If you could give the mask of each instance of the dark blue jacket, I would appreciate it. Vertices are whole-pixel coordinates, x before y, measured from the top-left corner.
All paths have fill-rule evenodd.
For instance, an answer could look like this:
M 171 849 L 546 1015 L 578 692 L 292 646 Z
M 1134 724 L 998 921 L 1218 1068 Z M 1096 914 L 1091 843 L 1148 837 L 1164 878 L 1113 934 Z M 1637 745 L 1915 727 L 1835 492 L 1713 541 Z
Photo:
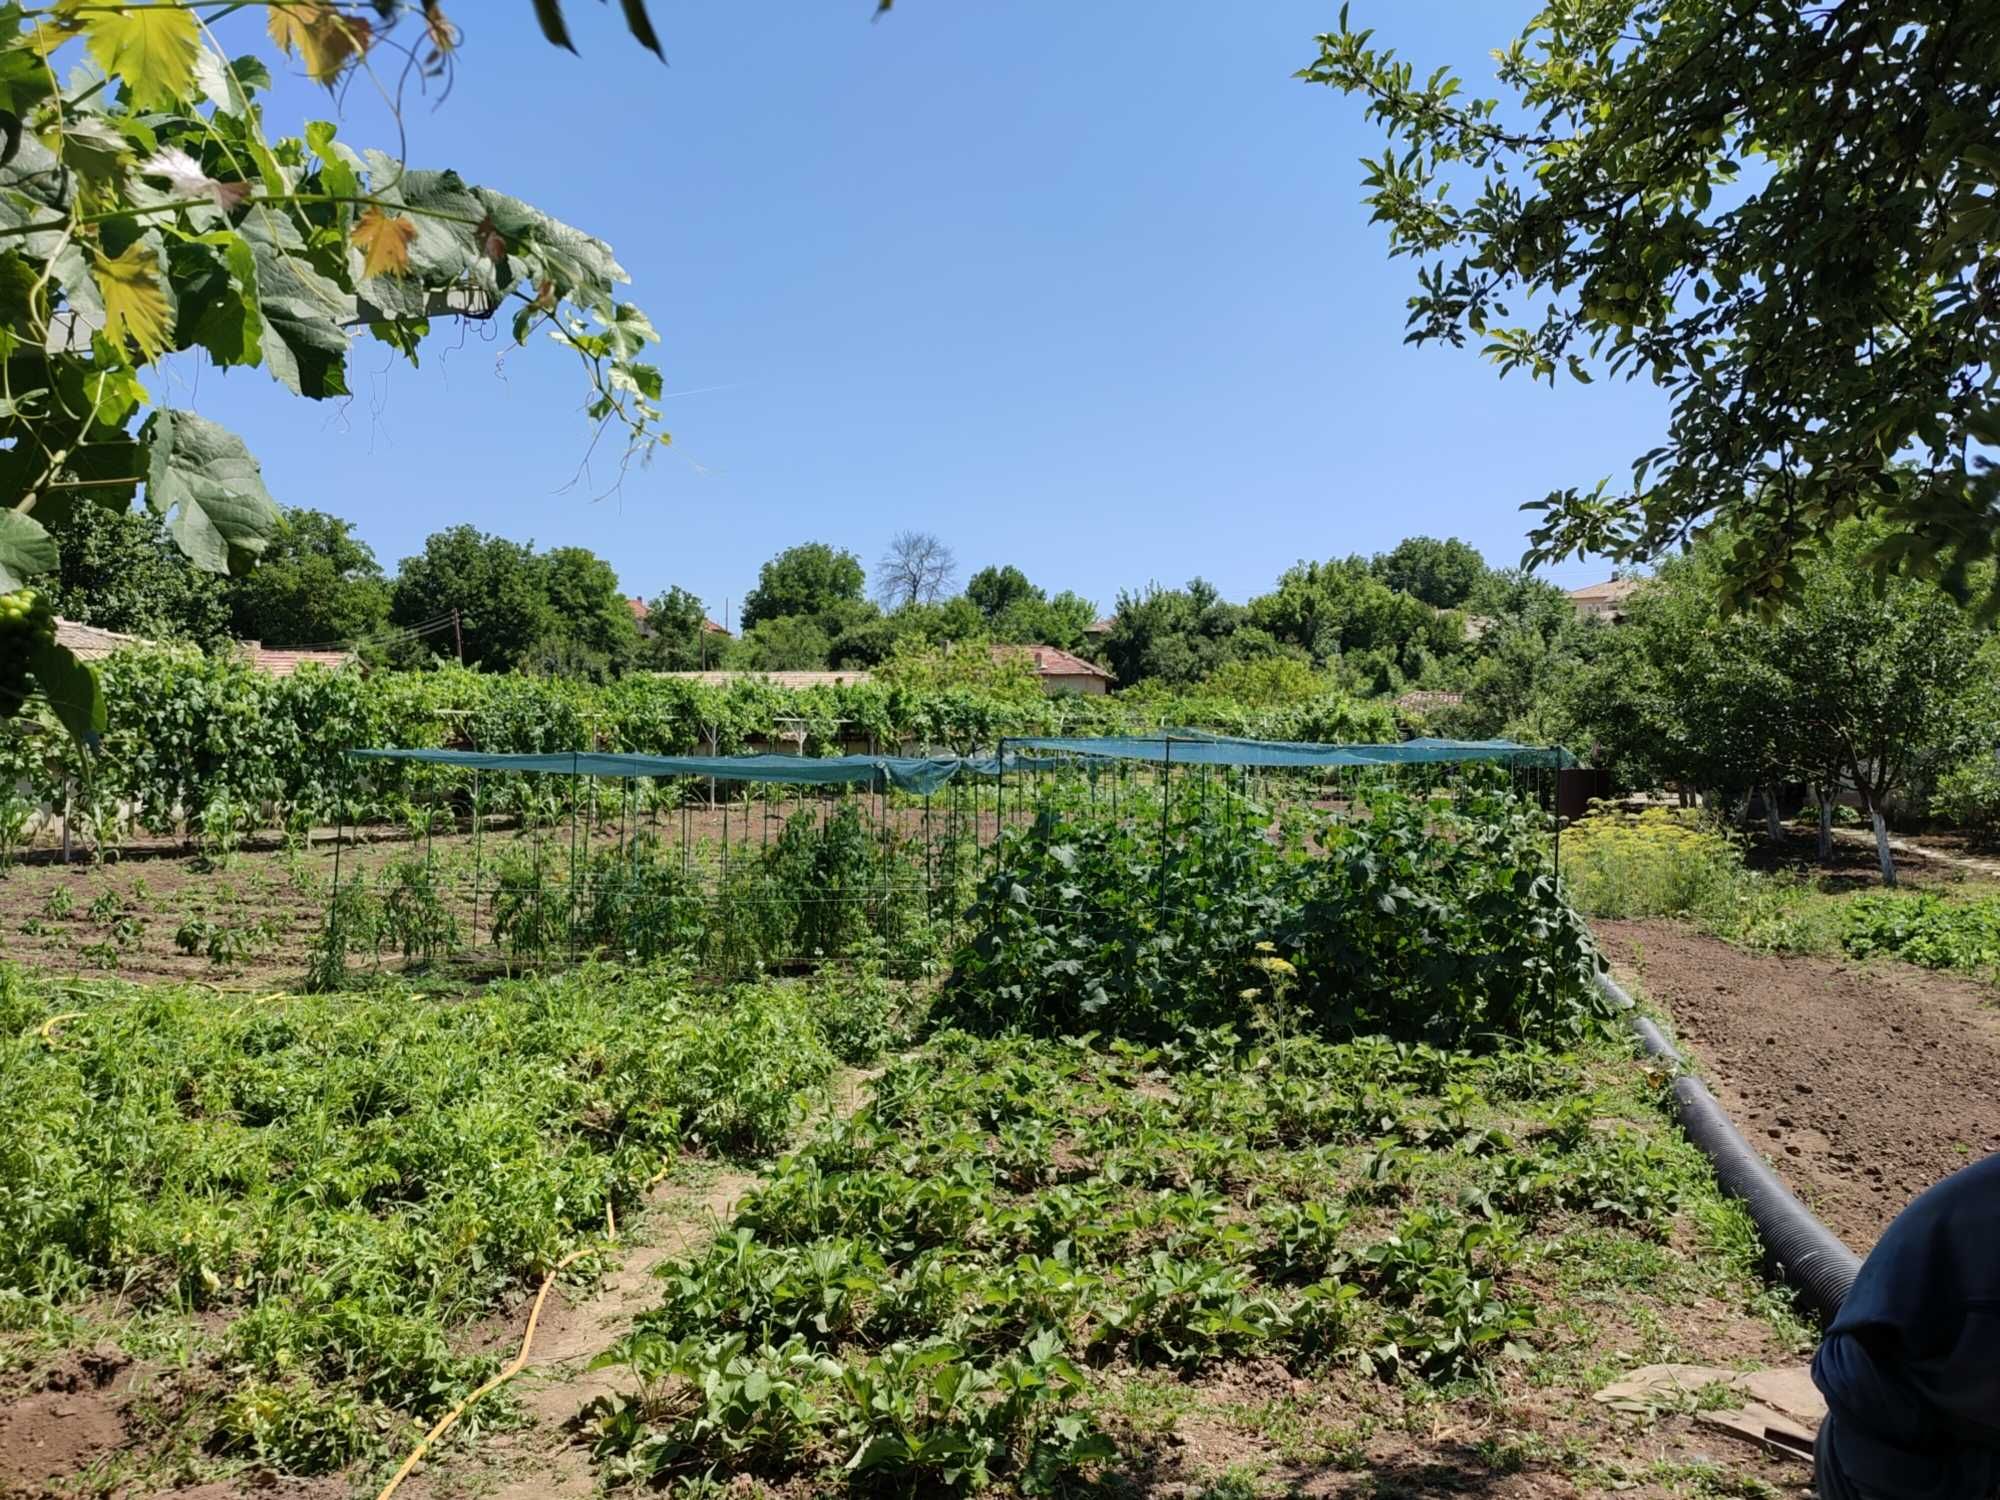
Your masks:
M 1955 1173 L 1918 1196 L 1892 1223 L 1866 1260 L 1812 1364 L 1813 1379 L 1844 1426 L 1904 1452 L 1940 1454 L 1970 1448 L 2000 1454 L 2000 1154 Z

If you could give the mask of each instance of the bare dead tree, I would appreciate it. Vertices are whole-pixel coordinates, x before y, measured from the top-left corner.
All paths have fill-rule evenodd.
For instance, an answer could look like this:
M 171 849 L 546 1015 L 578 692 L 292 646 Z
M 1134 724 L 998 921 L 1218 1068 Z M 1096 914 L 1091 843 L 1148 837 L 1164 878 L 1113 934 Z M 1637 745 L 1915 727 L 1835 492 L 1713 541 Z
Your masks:
M 949 591 L 956 578 L 956 561 L 951 549 L 936 535 L 907 529 L 895 535 L 877 567 L 876 598 L 886 608 L 897 608 L 921 602 L 936 602 Z

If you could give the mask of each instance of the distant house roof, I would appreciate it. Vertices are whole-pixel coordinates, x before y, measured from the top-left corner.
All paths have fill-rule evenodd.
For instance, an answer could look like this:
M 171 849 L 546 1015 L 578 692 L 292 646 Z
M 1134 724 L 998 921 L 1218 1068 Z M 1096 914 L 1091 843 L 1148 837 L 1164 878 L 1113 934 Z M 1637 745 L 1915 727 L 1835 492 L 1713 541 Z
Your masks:
M 989 647 L 994 659 L 999 662 L 1017 654 L 1027 656 L 1032 670 L 1041 678 L 1082 676 L 1100 678 L 1108 682 L 1114 680 L 1112 674 L 1095 664 L 1064 650 L 1044 645 L 1014 645 L 997 643 Z
M 1434 711 L 1441 708 L 1458 706 L 1464 702 L 1464 693 L 1438 690 L 1412 690 L 1395 699 L 1395 708 L 1410 713 L 1421 713 Z
M 641 625 L 643 634 L 651 614 L 650 608 L 644 599 L 635 596 L 627 600 L 628 606 L 636 623 Z M 704 633 L 727 636 L 731 634 L 725 627 L 712 619 L 704 617 L 700 628 Z
M 309 664 L 329 670 L 337 670 L 358 662 L 357 654 L 349 650 L 327 650 L 267 648 L 254 641 L 237 642 L 238 655 L 253 669 L 275 677 L 288 677 Z
M 1622 601 L 1642 586 L 1645 580 L 1636 578 L 1613 579 L 1570 591 L 1568 597 L 1580 603 Z
M 1604 617 L 1616 621 L 1621 615 L 1620 606 L 1647 582 L 1640 578 L 1613 579 L 1570 591 L 1568 596 L 1579 614 Z
M 135 647 L 152 647 L 160 644 L 146 638 L 58 618 L 56 622 L 56 642 L 74 653 L 79 659 L 87 661 L 99 660 L 119 650 Z
M 1099 636 L 1108 635 L 1114 628 L 1114 620 L 1110 617 L 1103 617 L 1094 621 L 1084 629 L 1084 634 L 1092 636 Z
M 827 671 L 717 671 L 660 672 L 653 675 L 664 678 L 699 682 L 708 686 L 727 687 L 737 682 L 751 680 L 766 681 L 780 687 L 795 689 L 819 686 L 857 686 L 872 682 L 872 674 L 865 670 Z

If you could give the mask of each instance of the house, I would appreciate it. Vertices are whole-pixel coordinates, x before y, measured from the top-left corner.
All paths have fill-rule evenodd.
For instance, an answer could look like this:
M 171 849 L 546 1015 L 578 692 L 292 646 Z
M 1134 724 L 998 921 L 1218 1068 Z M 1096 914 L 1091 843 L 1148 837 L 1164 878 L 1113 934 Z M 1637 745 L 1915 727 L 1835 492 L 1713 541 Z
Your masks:
M 1460 706 L 1464 701 L 1464 693 L 1438 690 L 1410 690 L 1394 700 L 1394 706 L 1398 711 L 1407 715 L 1429 714 L 1441 709 Z
M 651 674 L 660 678 L 696 682 L 704 685 L 726 688 L 740 681 L 762 681 L 787 689 L 822 687 L 860 686 L 872 682 L 872 674 L 865 670 L 819 671 L 740 671 L 711 670 L 666 672 Z
M 234 642 L 234 654 L 253 669 L 275 677 L 288 677 L 307 664 L 335 670 L 358 663 L 359 658 L 352 650 L 318 650 L 267 648 L 256 641 Z M 67 648 L 82 662 L 97 662 L 123 649 L 165 649 L 165 643 L 60 618 L 56 620 L 56 644 Z
M 1109 692 L 1115 679 L 1104 669 L 1069 652 L 1046 645 L 1013 645 L 996 643 L 989 648 L 996 663 L 1018 655 L 1027 657 L 1030 667 L 1046 691 L 1051 693 L 1066 692 L 1092 696 L 1103 695 Z
M 1084 628 L 1083 634 L 1094 640 L 1100 640 L 1109 635 L 1114 628 L 1115 622 L 1112 617 L 1101 617 Z
M 1625 603 L 1647 580 L 1636 578 L 1615 578 L 1605 582 L 1570 591 L 1568 596 L 1580 616 L 1605 620 L 1615 624 L 1623 618 Z
M 57 617 L 56 622 L 56 644 L 69 650 L 80 660 L 88 662 L 101 660 L 122 649 L 158 647 L 159 643 L 143 637 L 109 630 Z
M 255 670 L 274 677 L 289 677 L 302 667 L 310 665 L 333 671 L 357 664 L 360 658 L 352 650 L 333 650 L 266 648 L 256 641 L 238 641 L 236 645 L 236 654 Z

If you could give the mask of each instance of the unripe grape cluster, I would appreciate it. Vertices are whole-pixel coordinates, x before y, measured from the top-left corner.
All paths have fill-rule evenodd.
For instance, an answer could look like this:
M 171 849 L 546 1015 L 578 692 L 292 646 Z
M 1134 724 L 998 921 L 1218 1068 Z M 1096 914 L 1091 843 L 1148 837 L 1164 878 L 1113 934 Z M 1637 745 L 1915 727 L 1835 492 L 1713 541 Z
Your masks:
M 28 661 L 33 645 L 54 641 L 56 630 L 53 612 L 45 597 L 30 588 L 0 595 L 0 718 L 17 713 L 25 701 L 28 690 Z

